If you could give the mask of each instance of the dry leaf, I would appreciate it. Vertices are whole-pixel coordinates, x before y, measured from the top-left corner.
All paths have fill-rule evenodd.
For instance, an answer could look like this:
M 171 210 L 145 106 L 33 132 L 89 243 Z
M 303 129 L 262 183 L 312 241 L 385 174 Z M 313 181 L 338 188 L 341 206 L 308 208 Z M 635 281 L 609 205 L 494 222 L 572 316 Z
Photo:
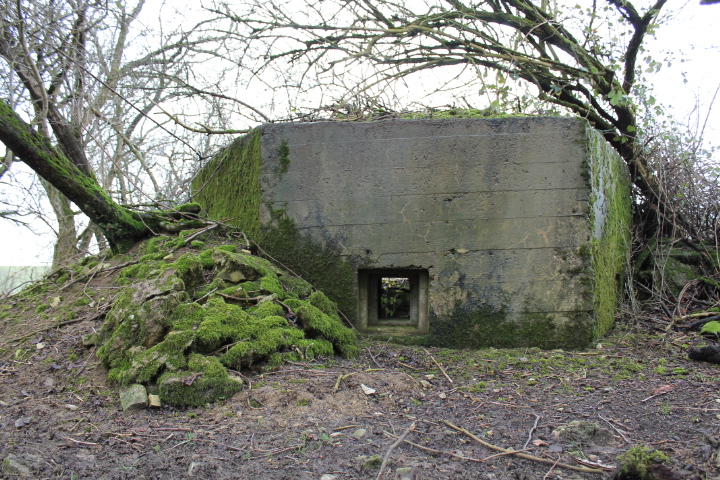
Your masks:
M 545 446 L 549 445 L 548 443 L 542 440 L 537 439 L 537 440 L 532 441 L 532 444 L 539 447 L 540 446 Z
M 363 384 L 360 385 L 362 389 L 364 394 L 369 395 L 376 393 L 376 390 Z
M 664 385 L 654 389 L 649 393 L 652 395 L 659 395 L 667 393 L 673 389 L 675 387 L 672 385 Z

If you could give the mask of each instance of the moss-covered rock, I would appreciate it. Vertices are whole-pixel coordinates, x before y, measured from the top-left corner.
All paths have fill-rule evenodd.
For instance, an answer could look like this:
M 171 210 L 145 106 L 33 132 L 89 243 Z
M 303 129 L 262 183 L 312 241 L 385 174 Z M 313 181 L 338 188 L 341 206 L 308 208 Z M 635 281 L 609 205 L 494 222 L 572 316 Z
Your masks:
M 197 354 L 190 354 L 187 370 L 176 372 L 168 372 L 162 375 L 158 381 L 159 394 L 162 401 L 168 403 L 181 406 L 203 406 L 214 401 L 230 398 L 242 388 L 242 378 L 235 376 L 230 376 L 226 370 L 215 357 L 208 357 Z
M 160 260 L 154 258 L 161 242 L 155 241 L 151 246 L 141 250 L 156 252 L 143 255 L 140 263 L 125 268 L 118 281 L 125 285 L 107 316 L 98 338 L 98 356 L 109 369 L 109 379 L 122 385 L 132 384 L 157 385 L 163 402 L 176 405 L 197 406 L 231 396 L 241 388 L 241 383 L 229 376 L 226 368 L 238 369 L 265 363 L 276 365 L 285 360 L 302 360 L 338 352 L 350 357 L 358 353 L 354 332 L 343 325 L 337 313 L 337 306 L 320 292 L 313 292 L 310 284 L 282 270 L 267 260 L 244 253 L 235 253 L 235 246 L 209 247 L 197 253 L 187 253 L 174 260 L 167 256 Z

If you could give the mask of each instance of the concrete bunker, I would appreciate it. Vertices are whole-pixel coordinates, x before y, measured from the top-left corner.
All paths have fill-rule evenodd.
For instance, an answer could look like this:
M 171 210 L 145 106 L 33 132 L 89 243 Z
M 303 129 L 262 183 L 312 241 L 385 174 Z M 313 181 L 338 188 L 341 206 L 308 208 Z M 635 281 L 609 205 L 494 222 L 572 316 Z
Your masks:
M 624 163 L 603 138 L 582 119 L 558 117 L 513 117 L 490 119 L 428 120 L 396 120 L 360 123 L 330 122 L 264 125 L 232 143 L 201 170 L 192 183 L 197 199 L 212 218 L 231 219 L 268 254 L 325 292 L 360 331 L 398 336 L 412 342 L 455 347 L 526 346 L 582 348 L 611 328 L 621 286 L 630 234 L 629 178 Z

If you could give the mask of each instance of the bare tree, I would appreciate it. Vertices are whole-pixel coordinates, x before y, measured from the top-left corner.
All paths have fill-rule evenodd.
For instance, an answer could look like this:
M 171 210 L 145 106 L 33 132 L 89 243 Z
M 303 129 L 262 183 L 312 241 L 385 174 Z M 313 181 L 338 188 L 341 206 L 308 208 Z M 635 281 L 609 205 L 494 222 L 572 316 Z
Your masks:
M 217 2 L 213 11 L 233 20 L 236 24 L 232 34 L 248 45 L 236 60 L 258 74 L 275 68 L 279 77 L 300 87 L 344 85 L 355 75 L 358 79 L 342 100 L 350 103 L 353 95 L 377 92 L 391 84 L 431 71 L 443 70 L 448 83 L 457 78 L 467 86 L 484 89 L 488 72 L 493 72 L 506 89 L 510 82 L 517 82 L 522 90 L 533 92 L 536 99 L 587 119 L 628 162 L 639 196 L 653 206 L 648 211 L 664 210 L 664 202 L 657 182 L 649 171 L 639 142 L 638 97 L 643 95 L 642 73 L 647 69 L 655 70 L 660 64 L 643 52 L 643 40 L 658 27 L 658 17 L 667 0 L 657 0 L 647 8 L 638 8 L 626 0 L 600 0 L 584 5 L 559 5 L 546 0 L 429 0 L 422 2 L 407 2 L 403 0 L 305 0 L 301 7 L 295 2 L 273 2 L 251 1 L 241 5 Z M 289 80 L 287 72 L 294 72 L 296 77 Z
M 122 205 L 143 208 L 166 208 L 187 194 L 187 177 L 197 166 L 198 160 L 209 155 L 222 140 L 216 137 L 192 138 L 183 127 L 190 124 L 207 134 L 226 129 L 232 116 L 238 113 L 253 121 L 260 113 L 226 94 L 219 79 L 231 70 L 216 61 L 212 69 L 197 67 L 226 53 L 224 37 L 207 28 L 214 18 L 197 21 L 186 27 L 181 24 L 144 26 L 139 20 L 145 1 L 139 0 L 133 3 L 80 0 L 57 2 L 49 1 L 13 1 L 0 8 L 0 52 L 2 76 L 0 92 L 4 99 L 1 139 L 12 151 L 6 158 L 19 158 L 37 171 L 44 168 L 43 185 L 56 219 L 58 239 L 53 262 L 58 265 L 80 251 L 86 251 L 94 235 L 100 243 L 104 241 L 97 228 L 77 221 L 80 210 L 98 222 L 98 208 L 78 198 L 91 192 L 79 187 L 70 195 L 63 183 L 64 174 L 50 178 L 55 173 L 46 162 L 55 154 L 67 160 L 86 184 L 92 183 Z M 122 217 L 105 211 L 100 225 L 107 237 L 109 225 Z M 132 225 L 130 239 L 147 228 Z M 36 141 L 38 136 L 48 141 L 27 145 L 22 142 Z M 112 246 L 118 248 L 118 239 L 107 238 Z M 44 159 L 42 166 L 26 156 Z M 199 126 L 192 119 L 199 116 L 204 120 Z M 213 117 L 207 118 L 205 111 L 212 111 Z M 3 168 L 9 168 L 12 162 L 6 161 Z

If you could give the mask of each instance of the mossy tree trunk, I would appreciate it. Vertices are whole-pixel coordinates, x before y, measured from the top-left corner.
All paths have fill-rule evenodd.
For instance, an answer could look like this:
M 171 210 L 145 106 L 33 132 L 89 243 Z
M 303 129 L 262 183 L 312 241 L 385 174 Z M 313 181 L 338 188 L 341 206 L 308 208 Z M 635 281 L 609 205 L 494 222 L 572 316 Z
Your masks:
M 145 216 L 122 207 L 113 201 L 92 175 L 85 172 L 52 145 L 48 139 L 38 133 L 27 123 L 4 101 L 0 100 L 0 139 L 20 160 L 24 162 L 40 176 L 63 194 L 94 222 L 101 228 L 112 250 L 116 252 L 126 251 L 137 241 L 150 235 L 152 228 L 161 220 L 149 215 Z

